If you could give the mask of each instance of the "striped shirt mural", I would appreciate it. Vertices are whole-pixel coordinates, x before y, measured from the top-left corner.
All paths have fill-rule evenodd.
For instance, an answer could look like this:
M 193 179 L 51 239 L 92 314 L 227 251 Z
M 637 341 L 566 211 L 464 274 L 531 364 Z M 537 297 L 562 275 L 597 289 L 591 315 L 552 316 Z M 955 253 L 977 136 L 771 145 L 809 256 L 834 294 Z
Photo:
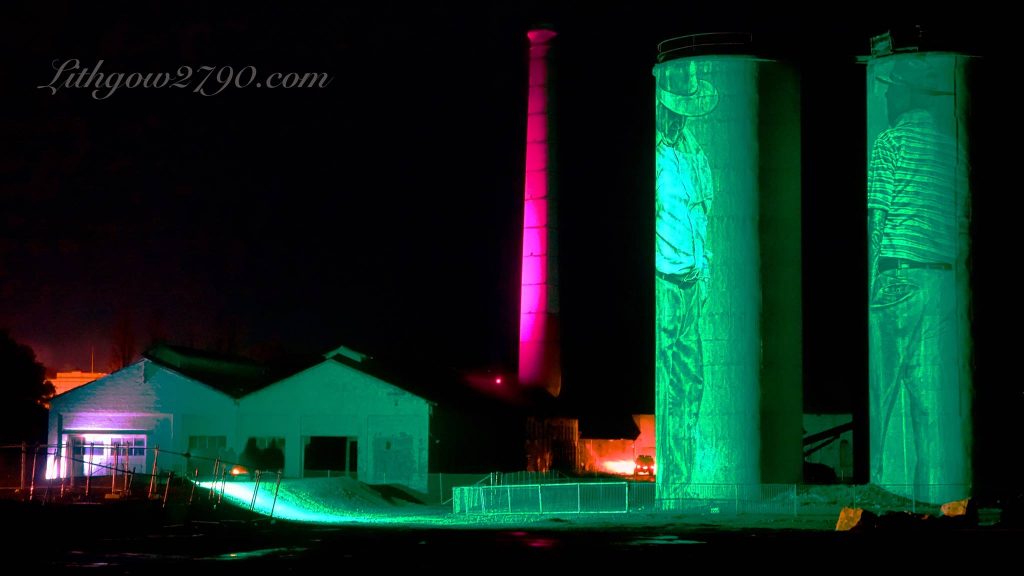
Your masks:
M 918 502 L 941 503 L 966 498 L 971 492 L 971 348 L 969 272 L 965 264 L 970 250 L 968 219 L 968 159 L 970 100 L 965 58 L 949 53 L 910 53 L 881 56 L 868 62 L 868 135 L 884 123 L 890 124 L 873 139 L 869 156 L 867 202 L 869 234 L 868 381 L 870 482 L 892 493 Z
M 958 180 L 966 175 L 958 169 L 956 141 L 940 132 L 931 114 L 927 111 L 919 109 L 903 112 L 894 126 L 881 133 L 875 143 L 870 161 L 868 179 L 868 209 L 886 212 L 880 252 L 881 257 L 903 258 L 926 263 L 952 263 L 956 261 L 957 247 L 957 204 Z M 959 187 L 961 195 L 966 191 L 966 185 Z

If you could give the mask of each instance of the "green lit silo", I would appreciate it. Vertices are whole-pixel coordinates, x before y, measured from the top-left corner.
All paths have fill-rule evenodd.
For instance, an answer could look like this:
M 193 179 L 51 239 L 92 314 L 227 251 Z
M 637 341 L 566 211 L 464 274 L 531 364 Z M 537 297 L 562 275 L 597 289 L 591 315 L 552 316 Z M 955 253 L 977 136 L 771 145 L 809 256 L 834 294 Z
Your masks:
M 971 342 L 968 312 L 970 296 L 967 260 L 969 249 L 968 84 L 965 77 L 970 59 L 950 52 L 886 52 L 869 59 L 867 69 L 868 182 L 867 187 L 868 239 L 870 480 L 894 493 L 928 502 L 940 503 L 969 496 L 971 480 Z
M 796 76 L 786 65 L 754 56 L 747 35 L 697 35 L 663 41 L 655 68 L 655 282 L 657 474 L 658 496 L 664 507 L 676 507 L 684 499 L 708 493 L 701 485 L 799 481 L 801 470 L 801 281 L 799 92 Z

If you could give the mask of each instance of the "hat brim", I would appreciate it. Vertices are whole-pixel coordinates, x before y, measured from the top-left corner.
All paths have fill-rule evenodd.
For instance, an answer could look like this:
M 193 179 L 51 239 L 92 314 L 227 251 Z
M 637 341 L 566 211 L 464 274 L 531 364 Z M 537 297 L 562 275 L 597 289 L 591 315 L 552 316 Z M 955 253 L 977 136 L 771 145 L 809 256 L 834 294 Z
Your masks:
M 698 80 L 697 89 L 693 94 L 682 95 L 673 93 L 660 88 L 657 91 L 657 101 L 673 112 L 680 115 L 692 117 L 706 115 L 717 107 L 719 96 L 713 85 L 705 80 Z

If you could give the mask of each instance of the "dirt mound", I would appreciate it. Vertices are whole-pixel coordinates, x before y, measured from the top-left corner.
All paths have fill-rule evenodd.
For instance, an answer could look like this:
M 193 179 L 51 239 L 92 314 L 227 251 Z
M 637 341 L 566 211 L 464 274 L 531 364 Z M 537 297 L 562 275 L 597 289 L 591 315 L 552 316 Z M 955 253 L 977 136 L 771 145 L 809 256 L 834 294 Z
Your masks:
M 330 478 L 291 479 L 282 481 L 279 497 L 287 501 L 304 502 L 316 508 L 342 512 L 380 512 L 402 507 L 415 506 L 408 499 L 400 498 L 395 495 L 393 490 L 382 490 L 350 478 Z

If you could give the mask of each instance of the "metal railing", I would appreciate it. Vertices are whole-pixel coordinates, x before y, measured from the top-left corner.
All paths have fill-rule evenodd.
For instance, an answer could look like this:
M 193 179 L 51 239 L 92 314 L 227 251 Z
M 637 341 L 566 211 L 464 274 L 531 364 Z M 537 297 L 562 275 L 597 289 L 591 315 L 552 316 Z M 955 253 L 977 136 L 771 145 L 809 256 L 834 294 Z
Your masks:
M 757 514 L 772 515 L 797 515 L 799 506 L 795 484 L 691 484 L 674 489 L 662 488 L 663 495 L 659 497 L 657 485 L 645 482 L 578 482 L 565 483 L 521 485 L 469 486 L 454 488 L 452 503 L 455 514 L 537 514 L 560 513 L 618 513 L 648 511 L 672 511 L 693 514 L 722 515 Z
M 78 452 L 68 445 L 23 444 L 0 446 L 0 489 L 21 500 L 57 502 L 68 500 L 87 500 L 134 497 L 161 501 L 165 508 L 171 495 L 171 485 L 184 486 L 189 506 L 200 499 L 196 488 L 202 477 L 208 487 L 206 500 L 219 503 L 223 497 L 225 483 L 234 476 L 236 462 L 153 447 L 138 448 L 121 445 L 83 445 Z M 280 470 L 245 470 L 245 477 L 255 479 L 254 500 L 262 482 L 267 483 L 275 476 L 275 494 L 281 478 Z
M 490 473 L 490 485 L 517 485 L 540 484 L 566 483 L 579 482 L 579 479 L 569 477 L 557 470 L 543 471 L 544 472 L 532 471 L 494 472 Z
M 628 482 L 594 482 L 590 483 L 568 483 L 523 485 L 471 486 L 455 488 L 452 501 L 454 514 L 534 514 L 557 513 L 619 513 L 629 511 Z

